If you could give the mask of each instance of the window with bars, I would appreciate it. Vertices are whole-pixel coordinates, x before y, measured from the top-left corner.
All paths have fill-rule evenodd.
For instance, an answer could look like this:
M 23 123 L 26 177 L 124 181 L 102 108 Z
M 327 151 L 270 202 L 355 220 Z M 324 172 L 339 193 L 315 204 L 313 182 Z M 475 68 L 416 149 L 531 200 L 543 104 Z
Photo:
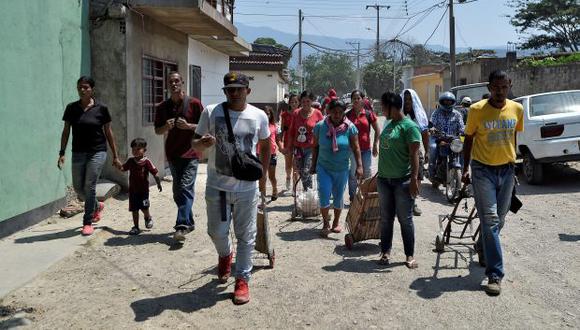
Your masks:
M 142 110 L 142 122 L 144 126 L 153 125 L 155 118 L 155 106 L 171 96 L 167 87 L 167 79 L 170 72 L 177 71 L 177 64 L 148 57 L 143 57 L 142 88 L 143 105 Z
M 233 5 L 233 0 L 206 0 L 212 7 L 216 8 L 216 10 L 230 21 L 232 21 Z

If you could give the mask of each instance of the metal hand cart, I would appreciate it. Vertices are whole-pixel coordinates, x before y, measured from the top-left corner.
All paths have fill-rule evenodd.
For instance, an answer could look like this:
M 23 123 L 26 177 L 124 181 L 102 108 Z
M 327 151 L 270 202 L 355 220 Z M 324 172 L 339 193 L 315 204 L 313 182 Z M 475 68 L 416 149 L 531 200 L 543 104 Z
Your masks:
M 441 253 L 445 251 L 445 245 L 452 245 L 463 244 L 461 243 L 452 243 L 451 239 L 461 240 L 470 239 L 474 242 L 477 242 L 480 231 L 480 225 L 479 223 L 475 231 L 473 231 L 473 221 L 478 218 L 477 212 L 470 185 L 465 185 L 460 191 L 455 201 L 454 207 L 451 213 L 447 215 L 439 215 L 439 232 L 435 239 L 435 251 Z M 458 234 L 454 234 L 454 227 L 456 227 Z
M 354 198 L 350 206 L 346 219 L 347 228 L 349 233 L 345 235 L 345 244 L 348 249 L 352 249 L 354 243 L 366 240 L 375 239 L 380 239 L 381 230 L 380 229 L 380 221 L 379 198 L 377 190 L 377 175 L 376 175 L 359 184 Z
M 269 268 L 273 268 L 275 261 L 275 251 L 272 244 L 267 211 L 266 207 L 266 203 L 265 196 L 261 193 L 261 200 L 258 208 L 257 219 L 257 233 L 256 237 L 255 250 L 263 254 L 267 255 L 269 263 Z

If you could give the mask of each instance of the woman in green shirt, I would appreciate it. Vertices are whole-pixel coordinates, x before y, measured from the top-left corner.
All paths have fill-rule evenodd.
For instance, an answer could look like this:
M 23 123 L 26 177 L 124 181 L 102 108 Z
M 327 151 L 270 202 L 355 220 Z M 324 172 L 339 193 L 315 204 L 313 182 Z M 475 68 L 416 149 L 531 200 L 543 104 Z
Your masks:
M 418 265 L 414 258 L 414 238 L 413 211 L 414 200 L 418 194 L 420 184 L 418 179 L 419 159 L 419 150 L 421 138 L 419 127 L 410 119 L 406 117 L 402 109 L 402 99 L 399 95 L 389 92 L 382 95 L 381 100 L 382 110 L 387 119 L 391 120 L 385 127 L 380 137 L 378 176 L 377 184 L 380 202 L 381 230 L 381 256 L 379 262 L 384 265 L 388 264 L 391 253 L 395 214 L 400 224 L 406 258 L 405 264 L 409 268 L 416 268 Z

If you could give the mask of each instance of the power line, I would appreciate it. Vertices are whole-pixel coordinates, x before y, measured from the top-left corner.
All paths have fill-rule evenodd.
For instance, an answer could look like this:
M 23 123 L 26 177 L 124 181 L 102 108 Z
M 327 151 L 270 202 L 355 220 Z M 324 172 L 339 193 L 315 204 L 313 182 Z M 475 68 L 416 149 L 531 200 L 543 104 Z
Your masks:
M 448 8 L 446 8 L 438 22 L 435 28 L 431 34 L 424 43 L 423 46 L 424 48 L 430 39 L 431 39 L 438 29 L 440 25 L 448 10 Z

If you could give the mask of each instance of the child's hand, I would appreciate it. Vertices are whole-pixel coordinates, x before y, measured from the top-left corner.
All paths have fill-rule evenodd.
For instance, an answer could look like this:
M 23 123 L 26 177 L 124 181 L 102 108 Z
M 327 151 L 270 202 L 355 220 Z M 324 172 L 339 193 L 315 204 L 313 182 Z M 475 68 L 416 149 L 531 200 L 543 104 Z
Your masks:
M 162 193 L 162 187 L 160 179 L 158 176 L 154 176 L 155 182 L 156 180 L 157 187 L 160 193 L 161 191 Z
M 212 146 L 216 143 L 216 138 L 213 136 L 209 134 L 204 134 L 206 135 L 202 136 L 200 140 L 201 140 L 202 144 L 205 148 L 208 148 Z

